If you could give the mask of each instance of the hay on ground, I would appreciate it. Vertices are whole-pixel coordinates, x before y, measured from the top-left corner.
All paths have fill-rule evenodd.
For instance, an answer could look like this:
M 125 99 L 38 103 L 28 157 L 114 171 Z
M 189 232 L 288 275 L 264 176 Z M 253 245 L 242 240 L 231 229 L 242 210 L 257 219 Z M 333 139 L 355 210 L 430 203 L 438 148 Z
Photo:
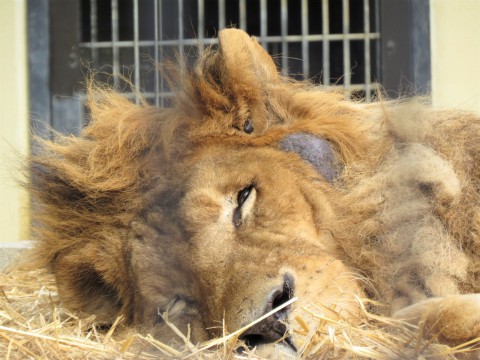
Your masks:
M 239 352 L 238 347 L 242 345 L 238 340 L 239 331 L 203 344 L 192 344 L 185 335 L 178 332 L 178 347 L 174 348 L 151 337 L 123 327 L 121 317 L 109 328 L 96 324 L 94 318 L 80 318 L 64 309 L 60 302 L 52 275 L 43 270 L 36 270 L 21 268 L 14 268 L 0 274 L 0 358 L 12 360 L 21 359 L 195 359 L 259 359 L 254 350 Z M 294 336 L 303 340 L 298 353 L 298 359 L 455 359 L 465 353 L 467 357 L 478 345 L 479 339 L 455 348 L 424 341 L 421 335 L 422 329 L 407 325 L 391 319 L 376 316 L 365 311 L 359 325 L 355 326 L 350 325 L 333 309 L 324 309 L 320 306 L 303 309 L 292 325 Z

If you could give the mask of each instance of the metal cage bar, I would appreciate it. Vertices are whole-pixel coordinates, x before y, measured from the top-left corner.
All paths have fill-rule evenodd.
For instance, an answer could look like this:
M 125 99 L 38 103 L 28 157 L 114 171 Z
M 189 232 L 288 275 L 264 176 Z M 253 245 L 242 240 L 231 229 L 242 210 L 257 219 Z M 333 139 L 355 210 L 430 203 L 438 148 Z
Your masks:
M 90 0 L 90 40 L 91 44 L 97 43 L 98 41 L 98 23 L 97 4 L 97 0 Z M 91 59 L 93 63 L 93 67 L 98 65 L 98 49 L 93 47 L 91 49 Z
M 288 33 L 288 0 L 281 0 L 281 37 L 282 49 L 281 53 L 282 65 L 282 74 L 287 77 L 288 74 L 288 41 L 286 40 Z
M 111 0 L 111 14 L 112 22 L 111 26 L 112 36 L 111 46 L 112 50 L 113 66 L 113 74 L 114 88 L 117 89 L 119 88 L 119 72 L 120 68 L 119 59 L 119 48 L 118 44 L 119 40 L 119 23 L 118 4 L 118 0 Z
M 323 84 L 328 86 L 330 83 L 330 43 L 331 39 L 329 36 L 329 0 L 322 0 L 322 32 L 323 36 L 322 43 L 322 47 L 323 55 L 322 53 L 323 63 L 322 70 Z
M 267 44 L 266 39 L 268 34 L 268 30 L 267 26 L 268 22 L 267 3 L 267 0 L 261 0 L 260 3 L 260 41 L 262 45 L 262 46 L 266 48 Z
M 308 0 L 302 0 L 301 6 L 302 22 L 302 48 L 303 70 L 303 75 L 304 79 L 308 79 L 310 75 L 310 70 L 309 47 L 309 42 L 306 37 L 309 31 L 308 8 Z
M 246 0 L 240 0 L 239 3 L 239 15 L 240 25 L 240 29 L 245 30 L 246 30 L 247 26 L 247 13 Z
M 370 102 L 371 98 L 371 58 L 370 51 L 371 53 L 370 40 L 368 36 L 366 35 L 370 33 L 370 7 L 369 0 L 364 0 L 363 7 L 364 5 L 364 12 L 363 16 L 364 20 L 364 32 L 365 36 L 364 43 L 364 53 L 365 71 L 364 69 L 365 75 L 365 99 Z
M 161 2 L 159 7 L 159 0 L 154 0 L 154 58 L 155 64 L 159 64 L 160 60 L 159 55 L 159 47 L 158 43 L 159 39 L 159 31 L 162 31 L 159 28 L 159 21 L 158 21 Z M 160 71 L 155 71 L 155 78 L 154 85 L 155 97 L 154 101 L 156 106 L 160 106 L 160 99 L 159 95 L 160 91 Z M 163 83 L 163 78 L 162 81 Z
M 204 0 L 199 0 L 197 1 L 198 15 L 198 22 L 197 37 L 202 44 L 203 42 L 205 31 L 205 27 L 204 20 L 205 14 L 204 16 L 205 9 L 205 5 Z M 219 0 L 220 4 L 221 0 Z
M 226 24 L 225 13 L 225 0 L 219 0 L 218 3 L 218 19 L 219 29 L 223 29 L 224 28 Z
M 305 38 L 308 42 L 323 41 L 326 43 L 333 41 L 354 40 L 363 40 L 367 37 L 371 40 L 379 39 L 380 35 L 377 33 L 371 33 L 366 35 L 362 33 L 353 33 L 349 34 L 329 34 L 325 35 L 319 34 L 309 34 L 303 37 L 302 35 L 292 35 L 278 36 L 274 35 L 265 37 L 265 43 L 300 42 Z M 110 48 L 113 46 L 113 42 L 109 41 L 94 43 L 82 43 L 82 47 L 87 48 Z M 170 39 L 165 39 L 158 42 L 159 46 L 178 46 L 180 40 Z M 115 46 L 119 48 L 126 47 L 133 47 L 135 42 L 126 40 L 127 41 L 115 41 Z M 184 39 L 181 42 L 184 46 L 199 45 L 199 39 Z M 140 47 L 151 46 L 155 45 L 154 41 L 146 40 L 141 40 L 137 43 Z M 205 45 L 216 43 L 218 39 L 212 38 L 204 38 L 202 43 Z
M 350 46 L 350 41 L 346 36 L 343 40 L 343 59 L 344 87 L 346 92 L 350 91 L 351 79 L 351 69 Z M 346 35 L 350 32 L 350 17 L 349 4 L 349 0 L 343 0 L 342 5 L 342 22 L 343 34 Z
M 182 57 L 184 56 L 184 45 L 185 47 L 184 40 L 184 23 L 183 19 L 184 13 L 184 1 L 182 0 L 178 0 L 178 44 L 179 56 Z
M 133 0 L 133 10 L 134 24 L 133 28 L 134 36 L 133 35 L 134 41 L 134 47 L 133 45 L 134 53 L 134 69 L 135 101 L 138 105 L 139 101 L 140 81 L 140 49 L 138 44 L 139 40 L 139 19 L 138 0 Z
M 196 35 L 200 44 L 203 44 L 205 33 L 205 25 L 204 21 L 205 15 L 205 4 L 204 0 L 198 0 L 197 3 L 198 15 L 197 19 L 198 23 L 197 29 L 197 33 Z M 200 45 L 199 50 L 200 54 L 203 50 L 203 49 Z M 218 0 L 219 2 L 219 9 L 220 7 L 220 2 L 223 0 Z M 219 22 L 221 21 L 219 16 Z M 220 17 L 220 12 L 219 15 Z

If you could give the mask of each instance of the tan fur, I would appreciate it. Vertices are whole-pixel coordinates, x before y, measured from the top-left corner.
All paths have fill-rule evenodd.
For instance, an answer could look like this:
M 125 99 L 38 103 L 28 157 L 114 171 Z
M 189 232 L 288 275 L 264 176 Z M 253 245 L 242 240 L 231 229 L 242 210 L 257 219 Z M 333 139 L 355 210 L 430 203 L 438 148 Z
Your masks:
M 93 119 L 79 138 L 59 137 L 56 142 L 40 141 L 41 153 L 31 159 L 32 178 L 30 187 L 36 202 L 38 262 L 53 269 L 64 304 L 75 311 L 97 314 L 100 320 L 108 323 L 121 313 L 131 324 L 155 328 L 156 334 L 166 341 L 172 336 L 158 314 L 170 310 L 170 319 L 185 332 L 191 323 L 195 341 L 217 334 L 223 318 L 228 331 L 233 331 L 262 315 L 269 292 L 280 285 L 286 272 L 295 278 L 299 306 L 310 303 L 332 305 L 355 318 L 355 297 L 369 297 L 391 306 L 376 310 L 418 322 L 426 313 L 431 331 L 442 331 L 441 342 L 458 343 L 479 335 L 479 305 L 478 295 L 461 295 L 479 292 L 480 170 L 480 118 L 475 114 L 432 110 L 420 100 L 363 104 L 343 100 L 339 94 L 280 77 L 272 60 L 255 41 L 239 30 L 221 31 L 219 51 L 205 50 L 192 70 L 179 71 L 173 109 L 157 109 L 146 104 L 134 105 L 113 91 L 91 88 L 90 107 Z M 297 154 L 281 151 L 278 146 L 280 140 L 294 133 L 308 133 L 327 139 L 332 144 L 340 176 L 330 184 Z M 254 183 L 254 188 L 243 208 L 238 228 L 231 222 L 239 191 Z M 251 135 L 241 131 L 245 122 L 250 119 L 255 129 Z M 470 318 L 464 326 L 457 325 L 465 316 Z

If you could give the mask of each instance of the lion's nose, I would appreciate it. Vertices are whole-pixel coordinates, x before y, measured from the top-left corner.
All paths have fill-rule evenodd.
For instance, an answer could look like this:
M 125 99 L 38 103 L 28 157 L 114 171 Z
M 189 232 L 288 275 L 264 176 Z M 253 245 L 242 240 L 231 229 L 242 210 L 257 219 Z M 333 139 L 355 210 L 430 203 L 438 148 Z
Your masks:
M 286 306 L 248 329 L 239 337 L 244 341 L 247 346 L 252 347 L 262 344 L 276 342 L 281 340 L 286 344 L 296 351 L 295 347 L 290 336 L 288 335 L 286 323 L 290 309 L 290 306 Z M 274 289 L 271 292 L 267 299 L 267 305 L 264 314 L 270 312 L 290 300 L 294 294 L 294 278 L 288 273 L 284 275 L 284 280 L 282 285 Z

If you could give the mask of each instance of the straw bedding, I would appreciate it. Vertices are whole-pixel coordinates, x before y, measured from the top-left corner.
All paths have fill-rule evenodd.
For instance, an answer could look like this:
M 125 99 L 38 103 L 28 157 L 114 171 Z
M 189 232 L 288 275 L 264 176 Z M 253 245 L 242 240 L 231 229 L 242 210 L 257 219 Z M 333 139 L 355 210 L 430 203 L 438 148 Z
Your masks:
M 0 358 L 5 359 L 188 359 L 258 359 L 255 350 L 242 352 L 237 349 L 242 345 L 237 339 L 238 332 L 201 344 L 192 344 L 184 334 L 178 333 L 178 345 L 174 348 L 157 341 L 147 334 L 122 326 L 122 318 L 109 328 L 96 324 L 94 318 L 80 318 L 64 309 L 58 297 L 53 276 L 46 271 L 17 266 L 0 274 Z M 292 326 L 295 333 L 304 337 L 303 345 L 299 349 L 298 359 L 453 359 L 468 356 L 478 345 L 479 339 L 455 348 L 423 341 L 421 335 L 422 329 L 400 323 L 388 318 L 376 316 L 365 311 L 360 325 L 356 326 L 348 325 L 334 310 L 312 306 L 304 309 L 302 316 L 297 316 Z

